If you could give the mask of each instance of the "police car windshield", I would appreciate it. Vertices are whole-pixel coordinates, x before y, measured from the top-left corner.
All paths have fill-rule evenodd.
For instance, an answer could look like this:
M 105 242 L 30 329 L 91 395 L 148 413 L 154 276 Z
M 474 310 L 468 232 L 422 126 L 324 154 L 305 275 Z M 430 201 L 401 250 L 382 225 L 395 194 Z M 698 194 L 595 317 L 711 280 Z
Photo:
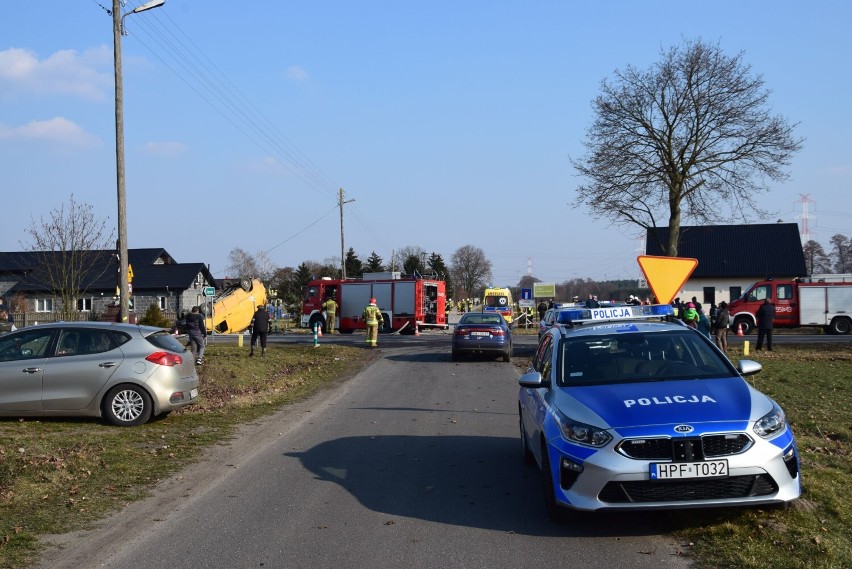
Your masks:
M 737 372 L 730 363 L 697 333 L 691 330 L 675 330 L 673 331 L 618 333 L 603 335 L 585 335 L 565 339 L 561 342 L 560 369 L 556 376 L 558 385 L 565 387 L 584 385 L 662 381 L 689 379 L 702 379 L 737 376 Z

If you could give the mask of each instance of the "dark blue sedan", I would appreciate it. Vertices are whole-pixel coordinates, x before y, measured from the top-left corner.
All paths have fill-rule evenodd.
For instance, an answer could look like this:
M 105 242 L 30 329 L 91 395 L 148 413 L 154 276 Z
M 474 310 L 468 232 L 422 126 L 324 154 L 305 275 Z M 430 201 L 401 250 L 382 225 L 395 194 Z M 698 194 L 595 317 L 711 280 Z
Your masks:
M 454 361 L 460 360 L 461 356 L 470 354 L 493 355 L 500 355 L 504 362 L 509 362 L 512 355 L 512 340 L 511 329 L 504 318 L 498 313 L 469 312 L 464 314 L 456 325 L 452 343 L 452 357 Z

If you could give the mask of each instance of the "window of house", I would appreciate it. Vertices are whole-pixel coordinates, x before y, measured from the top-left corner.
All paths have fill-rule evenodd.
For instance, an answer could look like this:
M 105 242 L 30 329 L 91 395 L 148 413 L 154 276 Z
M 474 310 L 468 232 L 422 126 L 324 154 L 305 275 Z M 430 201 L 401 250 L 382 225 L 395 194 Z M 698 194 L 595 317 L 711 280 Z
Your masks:
M 703 287 L 703 303 L 709 305 L 715 303 L 715 287 Z
M 166 296 L 161 296 L 158 298 L 158 302 L 159 308 L 163 311 L 164 311 L 168 309 L 168 305 L 167 298 Z
M 53 298 L 40 298 L 36 300 L 36 312 L 53 312 Z
M 77 300 L 77 311 L 92 311 L 92 298 L 82 298 Z

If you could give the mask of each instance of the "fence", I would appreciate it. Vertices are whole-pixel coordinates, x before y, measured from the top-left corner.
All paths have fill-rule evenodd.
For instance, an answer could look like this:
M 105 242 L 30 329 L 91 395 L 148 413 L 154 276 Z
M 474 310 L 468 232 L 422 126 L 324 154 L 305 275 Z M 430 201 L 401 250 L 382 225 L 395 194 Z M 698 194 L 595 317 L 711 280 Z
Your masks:
M 74 312 L 64 316 L 60 313 L 50 312 L 15 312 L 11 314 L 14 325 L 18 328 L 34 325 L 62 321 L 72 321 L 76 322 L 93 321 L 117 321 L 118 310 L 108 310 L 102 313 L 90 312 Z M 175 322 L 177 318 L 177 314 L 172 311 L 164 311 L 163 316 L 171 322 Z M 136 323 L 136 319 L 140 316 L 131 312 L 130 317 L 131 323 Z

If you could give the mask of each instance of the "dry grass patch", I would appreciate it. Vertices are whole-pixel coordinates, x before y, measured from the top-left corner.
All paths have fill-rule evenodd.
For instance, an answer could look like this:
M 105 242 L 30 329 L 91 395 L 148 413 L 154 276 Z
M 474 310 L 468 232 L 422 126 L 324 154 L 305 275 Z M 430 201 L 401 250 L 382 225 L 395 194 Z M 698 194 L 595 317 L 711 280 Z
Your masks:
M 40 549 L 39 535 L 58 534 L 90 527 L 93 522 L 131 502 L 148 495 L 155 484 L 198 458 L 203 449 L 232 435 L 238 425 L 274 411 L 283 405 L 304 397 L 362 368 L 373 355 L 364 349 L 336 346 L 272 346 L 265 357 L 247 357 L 248 349 L 211 344 L 205 355 L 205 363 L 201 370 L 201 396 L 198 404 L 137 428 L 115 428 L 95 419 L 0 419 L 0 569 L 22 568 L 34 562 Z

